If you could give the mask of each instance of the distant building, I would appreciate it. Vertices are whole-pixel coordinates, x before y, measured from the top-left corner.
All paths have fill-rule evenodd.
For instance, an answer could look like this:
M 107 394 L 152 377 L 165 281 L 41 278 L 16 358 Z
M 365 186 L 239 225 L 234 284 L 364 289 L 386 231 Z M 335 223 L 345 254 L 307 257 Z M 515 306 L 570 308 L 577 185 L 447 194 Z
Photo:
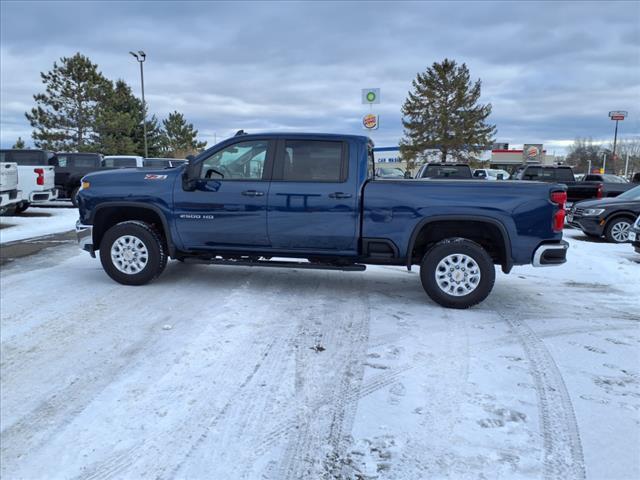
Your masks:
M 510 171 L 523 164 L 523 149 L 494 149 L 491 151 L 490 166 L 491 168 L 502 169 Z M 547 165 L 553 165 L 558 163 L 558 158 L 552 155 L 547 154 L 546 150 L 542 150 L 542 164 Z

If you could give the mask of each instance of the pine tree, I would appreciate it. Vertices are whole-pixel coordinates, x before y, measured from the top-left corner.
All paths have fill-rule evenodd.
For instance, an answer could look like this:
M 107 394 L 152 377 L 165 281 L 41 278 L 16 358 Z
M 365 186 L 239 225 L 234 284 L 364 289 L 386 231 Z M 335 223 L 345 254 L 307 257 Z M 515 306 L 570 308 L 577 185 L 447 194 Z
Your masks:
M 13 146 L 12 148 L 15 149 L 25 149 L 26 147 L 26 145 L 23 139 L 19 136 L 16 142 Z
M 102 102 L 98 105 L 95 129 L 96 134 L 95 145 L 97 150 L 106 155 L 125 154 L 137 154 L 144 148 L 140 145 L 143 137 L 137 138 L 136 134 L 138 130 L 142 131 L 142 104 L 133 94 L 130 87 L 122 80 L 117 80 L 115 86 L 110 84 Z
M 471 83 L 469 71 L 466 64 L 459 65 L 453 60 L 445 59 L 441 64 L 436 62 L 423 73 L 418 73 L 412 84 L 412 88 L 402 108 L 405 138 L 401 141 L 400 147 L 402 156 L 408 159 L 415 159 L 428 149 L 438 149 L 441 153 L 441 159 L 445 162 L 450 155 L 457 160 L 469 161 L 492 143 L 496 130 L 495 126 L 485 123 L 491 112 L 491 104 L 478 104 L 481 88 L 481 80 Z
M 37 106 L 25 114 L 34 130 L 32 136 L 36 147 L 60 151 L 86 150 L 91 148 L 94 137 L 94 129 L 97 106 L 109 88 L 109 83 L 88 58 L 77 52 L 74 56 L 60 58 L 60 64 L 54 62 L 53 69 L 46 73 L 42 72 L 41 77 L 45 87 L 45 93 L 33 95 Z
M 164 147 L 166 143 L 165 133 L 155 115 L 152 115 L 146 122 L 147 143 L 148 155 L 150 157 L 161 157 L 164 153 Z M 143 130 L 141 124 L 136 131 L 136 138 L 139 138 L 139 155 L 144 155 L 144 151 Z
M 198 152 L 205 148 L 207 142 L 198 142 L 196 139 L 198 131 L 194 129 L 193 124 L 187 123 L 182 114 L 176 111 L 170 113 L 167 119 L 163 120 L 164 137 L 164 150 L 166 155 L 173 158 L 184 156 Z

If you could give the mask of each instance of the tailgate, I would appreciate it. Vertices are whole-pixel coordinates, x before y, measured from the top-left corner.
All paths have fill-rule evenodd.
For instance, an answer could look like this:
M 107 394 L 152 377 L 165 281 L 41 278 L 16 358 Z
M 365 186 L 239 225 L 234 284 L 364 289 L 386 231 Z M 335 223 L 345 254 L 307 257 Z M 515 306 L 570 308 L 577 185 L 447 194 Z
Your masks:
M 0 191 L 12 190 L 17 188 L 18 179 L 18 175 L 17 166 L 15 163 L 0 163 Z
M 32 173 L 34 177 L 31 181 L 30 179 L 32 191 L 42 191 L 53 190 L 55 186 L 55 171 L 53 166 L 31 166 L 24 168 L 28 168 L 29 173 Z M 37 184 L 38 170 L 42 170 L 44 179 L 42 185 Z

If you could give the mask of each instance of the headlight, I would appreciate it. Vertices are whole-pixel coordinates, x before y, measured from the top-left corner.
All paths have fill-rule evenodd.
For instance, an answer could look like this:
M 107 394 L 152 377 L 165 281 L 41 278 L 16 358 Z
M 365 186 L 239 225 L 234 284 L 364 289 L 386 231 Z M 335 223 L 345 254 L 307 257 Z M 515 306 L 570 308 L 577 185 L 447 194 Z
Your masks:
M 606 210 L 604 209 L 585 209 L 583 213 L 583 216 L 597 216 L 601 214 Z
M 89 188 L 90 188 L 90 182 L 83 180 L 81 182 L 80 190 L 85 190 Z

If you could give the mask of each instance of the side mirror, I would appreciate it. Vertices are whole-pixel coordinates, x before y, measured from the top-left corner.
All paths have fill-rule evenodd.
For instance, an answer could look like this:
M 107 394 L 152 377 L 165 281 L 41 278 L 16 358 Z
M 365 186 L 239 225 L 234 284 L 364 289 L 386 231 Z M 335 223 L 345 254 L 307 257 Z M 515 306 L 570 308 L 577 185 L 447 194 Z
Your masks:
M 201 164 L 199 163 L 195 164 L 190 161 L 193 157 L 191 155 L 191 158 L 187 157 L 189 161 L 186 165 L 185 169 L 183 173 L 183 189 L 186 191 L 191 191 L 195 190 L 197 181 L 200 173 Z

